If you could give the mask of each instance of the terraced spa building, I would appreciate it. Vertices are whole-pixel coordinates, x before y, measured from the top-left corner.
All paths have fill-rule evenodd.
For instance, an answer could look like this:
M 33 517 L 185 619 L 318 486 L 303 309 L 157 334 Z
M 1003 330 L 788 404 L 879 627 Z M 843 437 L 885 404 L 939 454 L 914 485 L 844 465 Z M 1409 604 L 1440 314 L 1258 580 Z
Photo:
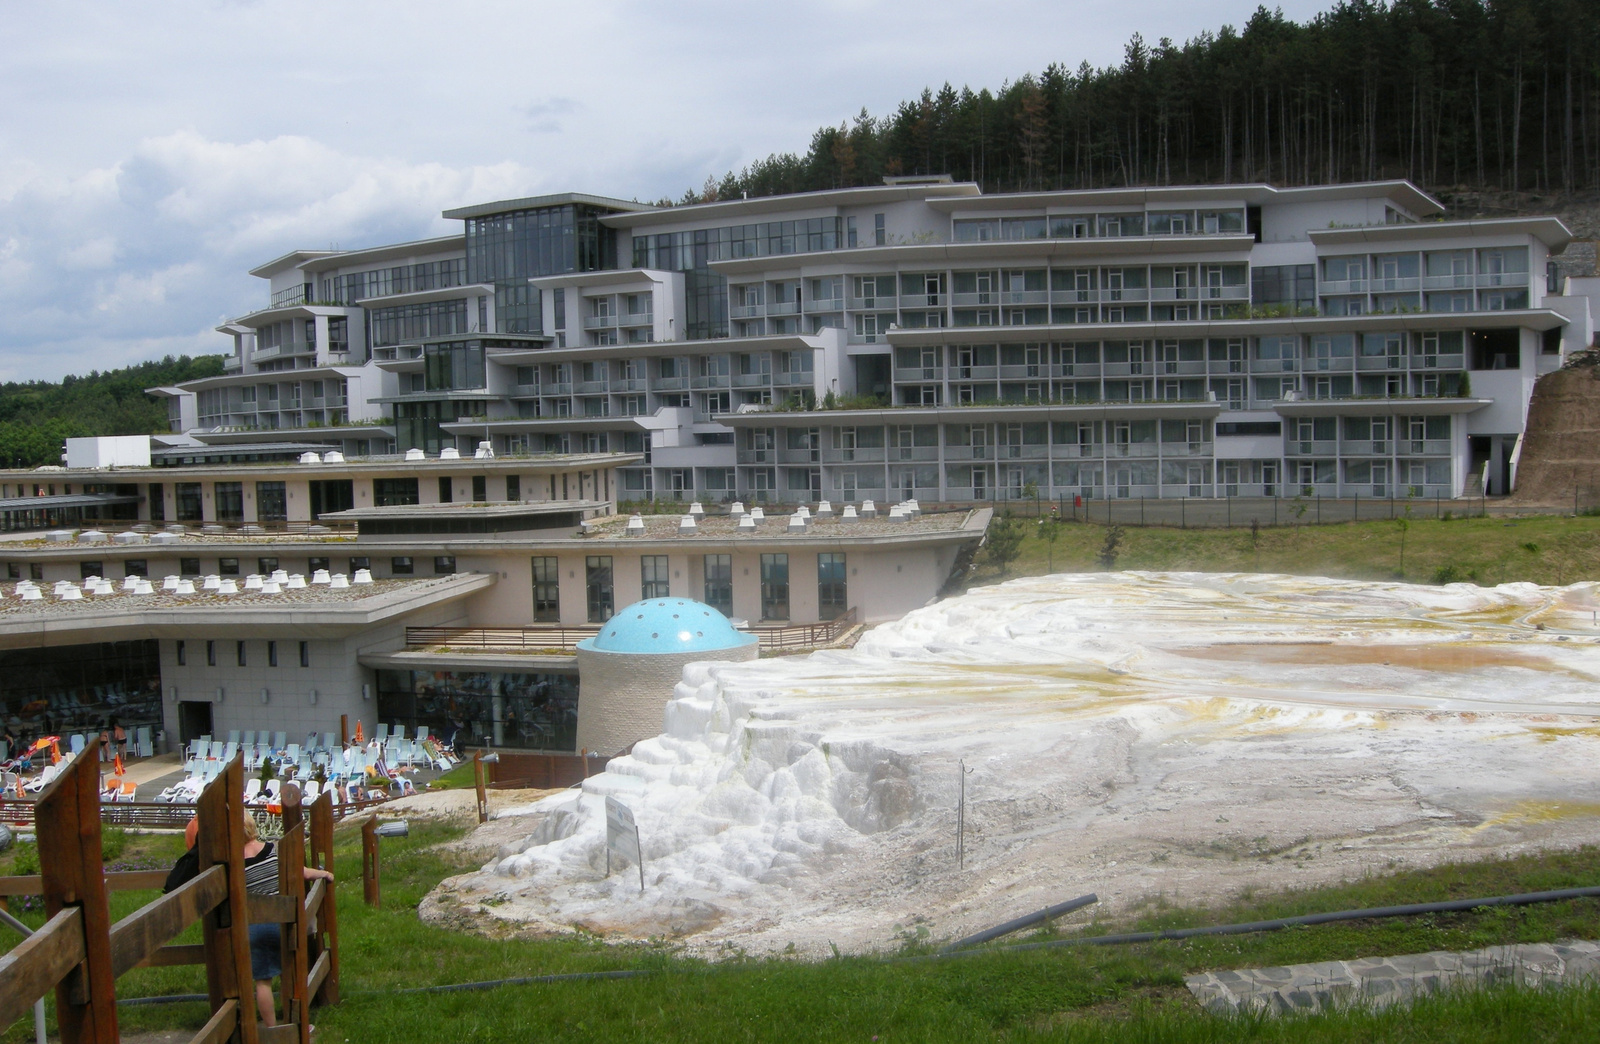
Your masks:
M 1452 220 L 1438 202 L 1406 181 L 1282 189 L 1262 184 L 999 194 L 936 177 L 889 179 L 881 186 L 663 208 L 577 192 L 477 204 L 444 212 L 463 226 L 455 236 L 346 251 L 298 250 L 251 270 L 268 284 L 262 308 L 218 328 L 230 341 L 227 374 L 170 388 L 170 456 L 249 456 L 333 448 L 350 455 L 421 450 L 633 454 L 617 471 L 620 498 L 771 502 L 1178 497 L 1269 496 L 1451 497 L 1511 490 L 1533 380 L 1593 341 L 1600 280 L 1564 276 L 1550 261 L 1571 239 L 1558 219 Z
M 576 648 L 623 606 L 643 599 L 690 598 L 734 618 L 767 649 L 816 647 L 861 624 L 892 619 L 931 600 L 985 532 L 988 508 L 891 517 L 817 508 L 806 520 L 779 514 L 746 520 L 715 503 L 696 515 L 630 517 L 616 513 L 617 470 L 637 459 L 619 454 L 543 454 L 489 459 L 383 457 L 0 472 L 0 508 L 30 499 L 44 521 L 67 499 L 103 517 L 92 525 L 13 531 L 0 544 L 0 701 L 15 729 L 96 735 L 108 719 L 164 731 L 168 746 L 234 730 L 337 731 L 340 718 L 462 732 L 466 742 L 573 754 L 581 734 L 617 736 L 617 729 L 586 715 Z

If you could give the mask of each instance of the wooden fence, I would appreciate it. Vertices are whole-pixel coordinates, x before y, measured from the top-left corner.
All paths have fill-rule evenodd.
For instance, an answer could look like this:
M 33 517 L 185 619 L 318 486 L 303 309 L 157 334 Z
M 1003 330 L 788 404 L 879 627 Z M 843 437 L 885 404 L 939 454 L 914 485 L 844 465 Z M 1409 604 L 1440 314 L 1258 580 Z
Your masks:
M 104 802 L 100 803 L 100 818 L 103 825 L 128 826 L 147 829 L 183 829 L 197 813 L 198 804 L 149 802 Z M 34 825 L 39 802 L 32 799 L 0 798 L 0 822 L 14 827 Z M 369 799 L 333 804 L 331 813 L 334 821 L 365 812 L 387 799 Z M 279 815 L 270 811 L 267 805 L 254 804 L 247 806 L 260 827 L 271 839 L 279 835 L 272 824 L 278 821 Z
M 103 873 L 98 764 L 80 755 L 42 791 L 35 810 L 41 875 L 0 879 L 0 895 L 43 895 L 47 922 L 0 959 L 0 1028 L 13 1024 L 43 995 L 54 988 L 62 1044 L 114 1044 L 118 1039 L 115 980 L 134 967 L 204 964 L 211 1016 L 191 1043 L 309 1044 L 311 1004 L 338 1002 L 337 922 L 333 891 L 321 880 L 307 890 L 302 871 L 306 864 L 332 869 L 332 796 L 325 795 L 312 806 L 308 845 L 297 787 L 285 787 L 285 835 L 279 849 L 280 895 L 247 895 L 244 885 L 243 761 L 237 756 L 205 790 L 196 806 L 199 874 L 189 882 L 112 924 L 109 915 L 108 891 L 162 887 L 166 872 Z M 279 923 L 283 958 L 281 1024 L 271 1028 L 258 1026 L 247 929 L 250 923 Z M 167 945 L 196 919 L 202 922 L 202 944 Z

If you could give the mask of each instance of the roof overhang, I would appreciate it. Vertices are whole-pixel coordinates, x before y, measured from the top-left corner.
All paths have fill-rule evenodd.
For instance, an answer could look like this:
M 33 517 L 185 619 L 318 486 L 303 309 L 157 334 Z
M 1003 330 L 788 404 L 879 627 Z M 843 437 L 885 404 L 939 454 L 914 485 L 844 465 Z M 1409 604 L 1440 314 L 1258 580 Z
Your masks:
M 890 329 L 885 337 L 890 345 L 934 345 L 976 343 L 1017 343 L 1050 340 L 1061 341 L 1230 337 L 1294 333 L 1461 330 L 1489 328 L 1526 328 L 1541 331 L 1567 325 L 1568 318 L 1548 308 L 1469 312 L 1423 312 L 1383 313 L 1344 317 L 1320 316 L 1178 322 L 1111 323 L 1032 326 L 964 327 Z
M 1468 414 L 1493 404 L 1493 400 L 1474 398 L 1409 398 L 1405 399 L 1355 399 L 1282 401 L 1273 403 L 1271 408 L 1282 416 L 1289 417 L 1343 415 L 1391 415 L 1428 416 Z
M 948 184 L 920 183 L 912 185 L 870 186 L 771 196 L 660 208 L 641 208 L 637 212 L 602 217 L 602 223 L 619 228 L 652 227 L 675 224 L 711 224 L 725 222 L 739 222 L 754 216 L 810 210 L 820 210 L 947 197 L 971 197 L 981 195 L 981 188 L 970 182 Z
M 732 428 L 878 424 L 899 425 L 921 423 L 978 423 L 996 420 L 1040 421 L 1092 420 L 1114 415 L 1118 419 L 1151 419 L 1165 417 L 1203 418 L 1217 416 L 1223 405 L 1213 399 L 1171 402 L 1155 401 L 1140 402 L 1058 403 L 989 403 L 968 406 L 902 407 L 862 410 L 765 411 L 722 415 L 721 422 Z
M 756 337 L 737 337 L 690 341 L 664 341 L 598 346 L 570 346 L 566 348 L 547 348 L 523 351 L 500 351 L 486 356 L 488 361 L 505 365 L 601 358 L 607 359 L 650 358 L 666 355 L 679 356 L 765 351 L 795 351 L 820 349 L 825 346 L 821 335 L 788 334 Z
M 1075 239 L 1039 239 L 1008 241 L 914 244 L 801 253 L 709 262 L 710 269 L 726 276 L 769 273 L 774 269 L 813 268 L 826 265 L 897 264 L 916 267 L 977 264 L 997 268 L 1003 263 L 996 260 L 996 250 L 1003 250 L 1005 265 L 1027 260 L 1047 261 L 1055 258 L 1179 255 L 1213 255 L 1219 260 L 1245 260 L 1256 244 L 1253 236 L 1246 234 L 1151 236 Z
M 0 613 L 0 648 L 29 648 L 112 641 L 191 637 L 198 632 L 221 637 L 252 637 L 268 634 L 290 637 L 323 638 L 344 636 L 427 609 L 454 602 L 492 587 L 498 579 L 495 573 L 464 573 L 410 582 L 402 588 L 337 602 L 272 602 L 272 595 L 196 596 L 192 604 L 158 607 L 142 604 L 137 596 L 119 595 L 105 603 L 89 600 L 72 604 L 66 612 L 54 602 L 36 613 L 20 609 Z
M 490 216 L 509 212 L 575 204 L 628 212 L 653 211 L 654 206 L 608 197 L 579 193 L 565 192 L 538 196 L 510 199 L 449 209 L 442 212 L 443 217 L 449 219 L 465 219 Z
M 1572 240 L 1572 233 L 1558 217 L 1540 216 L 1429 222 L 1344 228 L 1310 229 L 1307 234 L 1311 241 L 1318 246 L 1374 244 L 1381 245 L 1412 241 L 1426 242 L 1474 237 L 1529 235 L 1537 238 L 1554 253 L 1562 252 Z
M 985 195 L 978 201 L 930 198 L 927 202 L 931 208 L 948 212 L 989 210 L 1002 211 L 1027 210 L 1053 212 L 1114 208 L 1158 206 L 1166 204 L 1239 203 L 1250 205 L 1383 198 L 1398 203 L 1420 218 L 1444 213 L 1444 205 L 1407 180 L 1390 180 L 1330 185 L 1280 188 L 1266 183 L 1115 188 L 1107 189 Z

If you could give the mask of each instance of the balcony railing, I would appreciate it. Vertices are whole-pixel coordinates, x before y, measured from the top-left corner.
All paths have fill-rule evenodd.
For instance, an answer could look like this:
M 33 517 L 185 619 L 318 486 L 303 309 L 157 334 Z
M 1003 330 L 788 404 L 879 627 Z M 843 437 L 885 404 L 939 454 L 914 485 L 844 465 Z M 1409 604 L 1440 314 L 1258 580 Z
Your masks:
M 809 312 L 835 312 L 845 310 L 845 299 L 841 297 L 815 298 L 804 302 L 804 311 Z
M 599 315 L 585 317 L 583 323 L 585 330 L 594 330 L 612 328 L 618 326 L 618 317 L 614 315 Z

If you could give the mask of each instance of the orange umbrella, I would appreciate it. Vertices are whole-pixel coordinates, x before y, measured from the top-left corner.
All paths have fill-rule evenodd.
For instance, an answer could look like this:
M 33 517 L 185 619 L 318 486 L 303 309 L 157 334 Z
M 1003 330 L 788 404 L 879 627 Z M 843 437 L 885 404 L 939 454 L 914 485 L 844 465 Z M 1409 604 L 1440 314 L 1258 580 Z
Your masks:
M 358 720 L 354 736 L 354 743 L 358 745 L 363 743 L 363 729 L 362 722 Z
M 120 754 L 116 754 L 113 759 L 114 767 L 114 775 L 118 777 L 122 776 L 124 772 L 124 767 L 122 758 Z

